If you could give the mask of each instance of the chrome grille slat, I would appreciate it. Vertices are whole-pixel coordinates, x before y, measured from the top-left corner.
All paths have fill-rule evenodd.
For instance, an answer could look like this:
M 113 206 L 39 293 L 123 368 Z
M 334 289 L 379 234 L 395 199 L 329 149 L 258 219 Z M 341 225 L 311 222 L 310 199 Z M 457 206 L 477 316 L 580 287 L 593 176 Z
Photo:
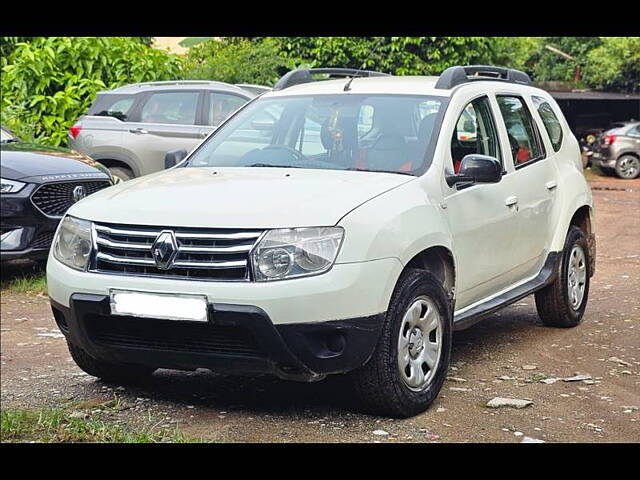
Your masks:
M 102 237 L 98 237 L 96 240 L 98 244 L 107 246 L 108 247 L 116 249 L 122 249 L 141 250 L 150 251 L 152 244 L 139 244 L 135 243 L 123 242 L 112 241 Z
M 94 224 L 96 250 L 90 271 L 131 275 L 201 280 L 244 281 L 249 280 L 249 254 L 264 231 L 227 229 L 175 227 L 157 227 L 129 225 Z M 153 255 L 152 248 L 158 236 L 165 231 L 173 231 L 178 249 L 174 260 L 169 269 L 159 269 Z

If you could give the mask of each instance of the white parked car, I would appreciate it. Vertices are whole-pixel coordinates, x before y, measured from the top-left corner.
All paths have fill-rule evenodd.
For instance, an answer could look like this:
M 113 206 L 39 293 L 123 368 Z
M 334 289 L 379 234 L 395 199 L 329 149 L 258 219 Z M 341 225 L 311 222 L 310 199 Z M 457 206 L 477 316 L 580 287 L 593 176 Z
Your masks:
M 170 169 L 109 188 L 73 205 L 61 223 L 47 265 L 48 287 L 56 322 L 66 337 L 72 357 L 86 373 L 108 380 L 125 381 L 149 375 L 157 368 L 193 370 L 200 367 L 233 374 L 271 373 L 286 379 L 317 381 L 330 374 L 347 374 L 365 409 L 382 415 L 411 416 L 425 410 L 439 393 L 449 366 L 453 333 L 534 292 L 540 320 L 553 327 L 572 327 L 582 321 L 595 264 L 593 200 L 582 173 L 580 149 L 555 101 L 545 91 L 532 87 L 527 74 L 511 69 L 473 66 L 448 68 L 440 77 L 395 77 L 371 72 L 323 69 L 319 72 L 340 78 L 314 82 L 315 71 L 300 70 L 287 73 L 272 90 L 243 106 L 182 162 Z

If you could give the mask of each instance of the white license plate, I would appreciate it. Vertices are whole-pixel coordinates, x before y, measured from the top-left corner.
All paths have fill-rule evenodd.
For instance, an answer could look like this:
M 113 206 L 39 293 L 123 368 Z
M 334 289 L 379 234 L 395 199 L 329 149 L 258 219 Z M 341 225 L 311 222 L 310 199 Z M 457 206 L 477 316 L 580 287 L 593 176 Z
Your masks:
M 115 315 L 140 317 L 160 319 L 207 322 L 207 297 L 203 295 L 171 294 L 128 291 L 111 289 L 110 294 L 111 315 Z

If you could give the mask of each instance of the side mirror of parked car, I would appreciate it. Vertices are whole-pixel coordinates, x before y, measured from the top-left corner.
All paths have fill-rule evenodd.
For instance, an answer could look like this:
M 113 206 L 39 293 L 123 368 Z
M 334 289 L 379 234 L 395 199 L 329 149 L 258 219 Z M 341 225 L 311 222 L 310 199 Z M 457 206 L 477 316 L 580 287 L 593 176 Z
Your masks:
M 184 149 L 178 149 L 167 152 L 165 156 L 165 169 L 169 168 L 174 166 L 180 162 L 186 157 L 188 152 Z
M 465 156 L 462 160 L 458 175 L 447 172 L 446 177 L 447 184 L 451 187 L 460 183 L 499 183 L 502 177 L 502 166 L 496 158 L 489 156 L 477 154 L 471 154 Z

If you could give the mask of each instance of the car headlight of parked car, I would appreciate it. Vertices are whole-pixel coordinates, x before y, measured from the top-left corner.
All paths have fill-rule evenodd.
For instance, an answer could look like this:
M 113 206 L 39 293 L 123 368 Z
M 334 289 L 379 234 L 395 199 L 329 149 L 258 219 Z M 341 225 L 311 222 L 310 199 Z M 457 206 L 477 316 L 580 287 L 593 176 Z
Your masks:
M 85 270 L 91 251 L 92 245 L 91 222 L 67 215 L 62 221 L 56 235 L 53 246 L 53 253 L 55 258 L 62 263 L 76 270 Z
M 16 193 L 22 189 L 26 184 L 18 181 L 0 178 L 0 193 Z
M 344 229 L 340 227 L 313 227 L 307 228 L 279 229 L 268 231 L 254 250 L 252 260 L 254 276 L 257 281 L 270 281 L 314 275 L 328 271 L 332 266 L 335 260 L 344 236 Z

